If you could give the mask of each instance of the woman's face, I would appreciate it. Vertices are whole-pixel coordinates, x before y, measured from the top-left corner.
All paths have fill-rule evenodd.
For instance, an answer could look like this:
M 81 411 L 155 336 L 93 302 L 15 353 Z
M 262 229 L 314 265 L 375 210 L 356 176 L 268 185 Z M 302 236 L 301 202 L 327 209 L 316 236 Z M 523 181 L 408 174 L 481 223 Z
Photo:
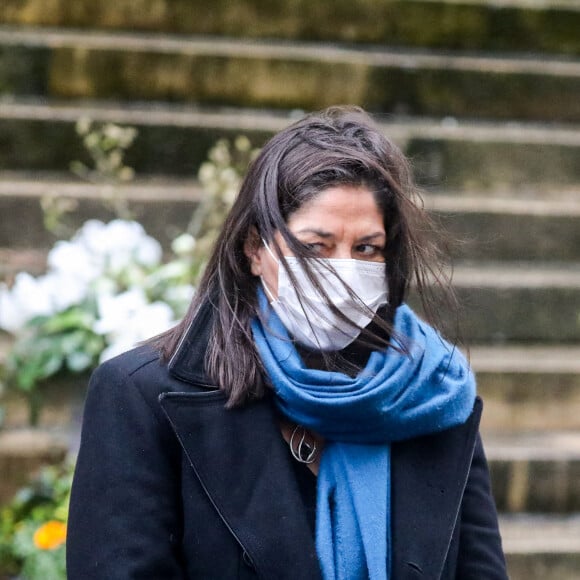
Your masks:
M 383 216 L 370 190 L 362 186 L 339 185 L 325 189 L 290 215 L 287 224 L 289 229 L 298 240 L 318 253 L 321 257 L 336 259 L 354 259 L 379 262 L 384 261 L 383 254 L 387 240 L 383 222 Z M 261 276 L 275 298 L 278 292 L 278 264 L 263 244 L 253 249 L 246 246 L 246 254 L 250 260 L 251 272 L 256 276 Z M 275 233 L 276 240 L 285 256 L 293 255 L 280 234 Z

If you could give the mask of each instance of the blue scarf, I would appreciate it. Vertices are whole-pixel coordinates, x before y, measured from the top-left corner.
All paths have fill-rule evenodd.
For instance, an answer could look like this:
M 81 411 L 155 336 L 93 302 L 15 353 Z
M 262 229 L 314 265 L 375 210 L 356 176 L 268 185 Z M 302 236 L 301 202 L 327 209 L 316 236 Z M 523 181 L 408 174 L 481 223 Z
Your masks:
M 261 289 L 259 298 L 266 329 L 257 318 L 252 321 L 253 337 L 263 364 L 275 391 L 277 404 L 281 412 L 292 421 L 323 436 L 326 442 L 318 473 L 316 533 L 316 548 L 324 580 L 388 580 L 390 565 L 390 443 L 439 431 L 464 423 L 472 411 L 475 394 L 475 380 L 463 355 L 404 304 L 397 309 L 394 324 L 396 336 L 404 338 L 408 355 L 392 349 L 372 352 L 364 369 L 354 379 L 342 373 L 310 369 L 305 366 L 279 318 L 271 309 Z

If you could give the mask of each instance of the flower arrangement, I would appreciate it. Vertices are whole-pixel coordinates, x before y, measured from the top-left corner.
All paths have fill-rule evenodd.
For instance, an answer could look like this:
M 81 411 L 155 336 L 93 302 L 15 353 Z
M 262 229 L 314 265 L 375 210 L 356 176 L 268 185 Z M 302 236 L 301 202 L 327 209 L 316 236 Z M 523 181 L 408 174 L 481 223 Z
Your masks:
M 58 580 L 66 578 L 65 560 L 66 524 L 73 469 L 71 463 L 63 466 L 45 468 L 29 485 L 21 489 L 11 503 L 4 507 L 0 513 L 0 574 L 20 574 L 20 578 L 34 580 Z
M 148 235 L 140 224 L 129 219 L 117 219 L 107 224 L 94 220 L 87 221 L 70 239 L 57 242 L 48 254 L 46 274 L 36 277 L 24 272 L 18 274 L 11 285 L 0 283 L 0 328 L 14 339 L 4 366 L 4 380 L 8 386 L 24 392 L 28 396 L 31 425 L 38 422 L 44 382 L 59 374 L 87 373 L 99 363 L 170 327 L 183 315 L 205 266 L 209 250 L 232 203 L 248 164 L 257 152 L 246 137 L 239 137 L 232 143 L 222 139 L 210 150 L 207 161 L 200 167 L 198 178 L 205 194 L 195 208 L 187 231 L 172 242 L 170 255 L 164 255 L 159 242 Z M 31 485 L 20 490 L 14 500 L 0 512 L 0 574 L 31 580 L 65 580 L 66 525 L 73 465 L 46 468 Z M 75 172 L 92 181 L 105 183 L 108 187 L 132 177 L 122 158 L 136 134 L 127 127 L 120 131 L 110 125 L 99 128 L 83 120 L 76 129 L 83 136 L 95 169 L 76 163 Z M 61 218 L 73 209 L 57 201 L 52 206 L 43 205 L 48 228 L 55 233 L 68 231 Z M 128 218 L 126 200 L 117 200 L 118 216 Z
M 115 220 L 107 224 L 93 220 L 85 223 L 70 241 L 58 241 L 47 256 L 48 272 L 36 278 L 24 272 L 17 275 L 12 288 L 0 283 L 0 328 L 16 337 L 6 363 L 9 383 L 31 396 L 31 423 L 35 423 L 39 415 L 32 396 L 41 382 L 61 372 L 82 373 L 144 340 L 169 328 L 184 312 L 195 289 L 190 282 L 192 266 L 190 255 L 195 246 L 193 237 L 185 233 L 172 244 L 174 258 L 162 264 L 162 248 L 156 240 L 146 234 L 142 226 L 134 221 Z
M 194 284 L 203 271 L 210 248 L 239 188 L 242 176 L 255 153 L 246 137 L 238 137 L 232 145 L 227 140 L 219 140 L 209 153 L 208 160 L 200 168 L 198 177 L 205 194 L 194 210 L 187 232 L 175 239 L 171 245 L 172 255 L 164 262 L 160 243 L 146 234 L 142 226 L 134 221 L 117 219 L 107 224 L 94 220 L 87 221 L 68 241 L 58 241 L 48 254 L 46 274 L 36 278 L 25 272 L 17 274 L 12 287 L 0 282 L 0 329 L 10 334 L 14 340 L 6 361 L 4 373 L 7 385 L 25 393 L 28 399 L 30 424 L 37 424 L 42 401 L 40 385 L 48 379 L 62 373 L 86 373 L 102 362 L 171 327 L 184 314 L 194 292 Z

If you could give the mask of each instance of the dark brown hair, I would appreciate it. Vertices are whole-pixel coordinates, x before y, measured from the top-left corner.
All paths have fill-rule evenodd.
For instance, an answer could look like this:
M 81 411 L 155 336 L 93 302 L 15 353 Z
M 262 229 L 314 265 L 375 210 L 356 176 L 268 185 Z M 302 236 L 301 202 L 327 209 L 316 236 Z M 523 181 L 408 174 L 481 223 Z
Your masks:
M 328 187 L 339 185 L 363 186 L 372 192 L 382 213 L 387 240 L 385 258 L 389 301 L 379 325 L 388 331 L 382 335 L 367 331 L 370 343 L 387 345 L 396 308 L 406 300 L 412 283 L 420 298 L 426 318 L 437 326 L 435 298 L 453 300 L 441 245 L 414 185 L 408 162 L 400 150 L 385 136 L 364 111 L 354 107 L 334 107 L 309 115 L 275 135 L 264 147 L 249 168 L 237 198 L 224 224 L 188 312 L 180 324 L 154 341 L 167 361 L 178 347 L 181 337 L 188 332 L 200 304 L 209 302 L 215 311 L 206 354 L 205 369 L 210 379 L 228 395 L 228 406 L 238 405 L 249 399 L 263 397 L 266 387 L 259 358 L 254 346 L 250 326 L 251 319 L 257 315 L 257 286 L 260 280 L 251 274 L 249 261 L 244 252 L 244 244 L 252 235 L 260 244 L 260 238 L 268 242 L 285 267 L 285 261 L 273 235 L 278 231 L 292 252 L 301 261 L 312 280 L 316 282 L 304 259 L 316 256 L 294 237 L 286 225 L 289 216 L 306 202 Z

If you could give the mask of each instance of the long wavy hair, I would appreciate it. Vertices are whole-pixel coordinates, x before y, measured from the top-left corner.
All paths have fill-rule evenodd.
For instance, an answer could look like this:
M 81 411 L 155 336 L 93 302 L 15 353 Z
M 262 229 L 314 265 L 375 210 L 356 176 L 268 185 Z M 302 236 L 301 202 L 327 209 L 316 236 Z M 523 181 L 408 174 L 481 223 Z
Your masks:
M 438 317 L 440 301 L 444 300 L 456 309 L 456 302 L 451 288 L 446 246 L 423 206 L 422 200 L 413 182 L 409 163 L 398 147 L 389 140 L 362 109 L 354 107 L 333 107 L 309 115 L 281 131 L 268 141 L 250 167 L 214 247 L 205 272 L 186 315 L 177 326 L 153 340 L 166 361 L 175 353 L 184 334 L 189 332 L 196 313 L 202 304 L 210 304 L 213 310 L 213 320 L 205 360 L 205 374 L 227 395 L 230 408 L 264 395 L 268 389 L 259 356 L 254 346 L 250 325 L 252 318 L 259 315 L 256 290 L 260 280 L 251 273 L 244 247 L 248 240 L 258 244 L 266 241 L 279 258 L 281 267 L 287 267 L 282 252 L 273 235 L 278 232 L 316 285 L 316 280 L 308 266 L 307 258 L 316 258 L 313 252 L 295 238 L 287 226 L 289 215 L 330 186 L 347 185 L 369 188 L 382 214 L 387 241 L 384 252 L 388 303 L 370 329 L 363 330 L 363 338 L 373 346 L 392 346 L 392 324 L 397 307 L 406 300 L 412 285 L 420 300 L 424 315 L 431 324 L 441 328 Z M 318 287 L 320 293 L 327 298 L 323 288 Z

